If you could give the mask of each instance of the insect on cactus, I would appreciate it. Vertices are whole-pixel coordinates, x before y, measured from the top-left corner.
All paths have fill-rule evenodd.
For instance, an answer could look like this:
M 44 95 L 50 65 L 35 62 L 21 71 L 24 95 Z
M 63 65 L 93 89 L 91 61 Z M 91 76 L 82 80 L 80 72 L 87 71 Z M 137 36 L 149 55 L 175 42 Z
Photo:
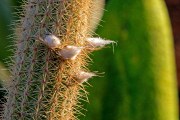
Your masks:
M 93 8 L 96 7 L 97 0 L 29 0 L 24 2 L 21 21 L 16 24 L 16 31 L 15 35 L 17 40 L 15 49 L 15 54 L 13 58 L 13 64 L 11 67 L 11 75 L 12 73 L 11 81 L 8 88 L 7 103 L 5 103 L 4 108 L 5 108 L 3 118 L 5 120 L 42 120 L 46 119 L 51 120 L 76 120 L 81 113 L 82 108 L 81 101 L 87 99 L 87 93 L 82 83 L 86 82 L 90 78 L 96 75 L 87 69 L 88 61 L 88 54 L 93 50 L 89 50 L 90 46 L 94 49 L 94 47 L 101 47 L 112 42 L 103 40 L 99 38 L 95 38 L 96 42 L 93 42 L 93 38 L 91 38 L 92 29 L 93 29 L 91 20 L 93 20 Z M 94 44 L 97 42 L 97 45 Z

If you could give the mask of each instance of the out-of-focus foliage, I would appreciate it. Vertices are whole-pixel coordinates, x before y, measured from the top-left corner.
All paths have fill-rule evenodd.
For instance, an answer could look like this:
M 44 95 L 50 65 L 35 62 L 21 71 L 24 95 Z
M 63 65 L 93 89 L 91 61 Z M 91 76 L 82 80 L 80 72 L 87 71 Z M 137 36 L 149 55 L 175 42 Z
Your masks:
M 92 69 L 106 72 L 103 78 L 96 78 L 91 82 L 93 86 L 90 90 L 90 103 L 87 107 L 88 111 L 84 120 L 167 120 L 171 119 L 176 120 L 178 119 L 177 94 L 175 71 L 172 40 L 170 26 L 165 5 L 163 0 L 150 0 L 152 1 L 144 0 L 109 0 L 103 20 L 102 25 L 97 31 L 100 36 L 109 39 L 117 41 L 118 45 L 114 47 L 115 49 L 113 54 L 112 50 L 106 49 L 93 55 L 94 62 L 92 65 Z
M 10 4 L 11 3 L 7 0 L 1 0 L 0 3 L 0 61 L 2 61 L 10 55 L 10 51 L 8 51 L 8 45 L 10 44 L 10 40 L 8 39 L 7 39 L 10 34 L 12 34 L 12 33 L 11 29 L 10 24 L 12 20 L 12 14 Z
M 4 97 L 3 97 L 5 94 L 5 87 L 7 86 L 9 79 L 9 72 L 8 72 L 6 67 L 0 62 L 0 101 L 4 100 Z M 1 101 L 0 104 L 2 104 Z
M 0 84 L 2 84 L 6 86 L 7 82 L 8 84 L 9 77 L 9 73 L 6 67 L 0 62 Z

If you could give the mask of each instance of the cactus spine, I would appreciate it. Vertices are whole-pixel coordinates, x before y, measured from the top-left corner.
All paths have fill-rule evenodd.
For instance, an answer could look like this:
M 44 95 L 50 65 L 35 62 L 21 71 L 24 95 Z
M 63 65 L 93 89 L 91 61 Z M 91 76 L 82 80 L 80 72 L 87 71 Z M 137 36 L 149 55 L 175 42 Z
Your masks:
M 16 33 L 17 41 L 16 48 L 12 70 L 12 75 L 11 82 L 8 88 L 9 91 L 7 103 L 5 105 L 5 109 L 3 119 L 6 120 L 42 120 L 46 119 L 51 120 L 74 120 L 78 119 L 78 115 L 82 114 L 81 111 L 83 109 L 81 104 L 82 100 L 87 101 L 87 93 L 84 87 L 77 79 L 78 72 L 84 71 L 88 72 L 87 66 L 88 64 L 88 49 L 84 48 L 85 44 L 87 44 L 86 39 L 91 36 L 89 28 L 91 15 L 92 15 L 92 10 L 93 0 L 29 0 L 23 4 L 24 9 L 21 21 L 17 24 Z M 63 59 L 63 56 L 57 54 L 62 52 L 68 46 L 83 47 L 82 52 L 70 51 L 66 57 L 71 55 L 74 59 Z M 51 42 L 48 47 L 48 44 L 52 34 L 57 41 L 59 38 L 59 42 L 50 41 Z M 59 44 L 53 48 L 49 47 L 55 44 L 55 42 Z M 46 44 L 42 42 L 46 38 Z

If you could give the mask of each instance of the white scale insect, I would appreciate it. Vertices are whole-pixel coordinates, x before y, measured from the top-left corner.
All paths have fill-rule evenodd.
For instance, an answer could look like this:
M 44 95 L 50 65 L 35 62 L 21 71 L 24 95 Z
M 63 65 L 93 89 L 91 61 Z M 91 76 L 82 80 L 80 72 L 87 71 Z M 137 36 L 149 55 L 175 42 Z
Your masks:
M 83 47 L 69 46 L 67 46 L 62 49 L 58 51 L 58 53 L 63 59 L 68 60 L 66 59 L 75 60 L 78 54 L 80 54 L 80 53 L 83 48 Z
M 56 36 L 51 34 L 52 35 L 46 35 L 44 39 L 45 40 L 40 40 L 44 42 L 44 44 L 46 44 L 49 48 L 54 49 L 59 47 L 61 43 L 61 40 L 57 37 Z
M 111 44 L 116 42 L 109 40 L 105 40 L 101 38 L 87 38 L 87 42 L 88 42 L 90 47 L 94 47 L 95 48 L 100 47 L 104 47 L 106 45 Z
M 40 39 L 40 41 L 44 43 L 46 45 L 53 50 L 56 49 L 58 50 L 57 53 L 59 55 L 65 60 L 75 60 L 78 55 L 79 53 L 80 55 L 80 53 L 84 47 L 71 46 L 71 45 L 66 46 L 62 49 L 59 49 L 59 48 L 61 44 L 61 40 L 57 37 L 55 35 L 51 34 L 52 35 L 46 35 L 44 39 Z M 88 38 L 86 39 L 88 43 L 87 46 L 88 47 L 94 48 L 103 47 L 106 45 L 111 44 L 116 42 L 109 40 L 105 40 L 101 38 Z M 79 71 L 76 76 L 77 82 L 82 83 L 86 82 L 89 79 L 94 76 L 98 76 L 94 73 L 81 71 Z
M 76 79 L 78 83 L 83 83 L 88 81 L 88 79 L 93 78 L 91 77 L 98 76 L 94 73 L 90 72 L 79 71 L 77 75 L 76 74 Z
M 64 47 L 65 48 L 59 50 L 58 53 L 63 59 L 68 60 L 66 59 L 75 60 L 78 54 L 80 54 L 81 50 L 85 47 L 70 46 L 71 45 Z M 57 48 L 58 49 L 61 44 L 61 40 L 57 37 L 55 35 L 51 34 L 52 35 L 46 35 L 44 39 L 45 40 L 40 40 L 45 44 L 50 48 L 53 49 L 55 49 Z M 87 38 L 88 45 L 86 46 L 94 48 L 100 47 L 104 47 L 104 46 L 112 43 L 116 43 L 113 41 L 109 40 L 105 40 L 101 38 Z

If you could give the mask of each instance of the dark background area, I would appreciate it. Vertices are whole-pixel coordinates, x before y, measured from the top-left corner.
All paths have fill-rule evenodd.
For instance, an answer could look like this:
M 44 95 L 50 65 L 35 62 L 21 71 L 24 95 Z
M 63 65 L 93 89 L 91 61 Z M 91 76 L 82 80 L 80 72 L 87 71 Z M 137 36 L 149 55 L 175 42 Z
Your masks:
M 176 62 L 177 76 L 178 80 L 179 96 L 180 98 L 180 0 L 166 0 L 166 2 L 168 9 L 171 21 L 173 33 L 174 39 L 175 50 Z

